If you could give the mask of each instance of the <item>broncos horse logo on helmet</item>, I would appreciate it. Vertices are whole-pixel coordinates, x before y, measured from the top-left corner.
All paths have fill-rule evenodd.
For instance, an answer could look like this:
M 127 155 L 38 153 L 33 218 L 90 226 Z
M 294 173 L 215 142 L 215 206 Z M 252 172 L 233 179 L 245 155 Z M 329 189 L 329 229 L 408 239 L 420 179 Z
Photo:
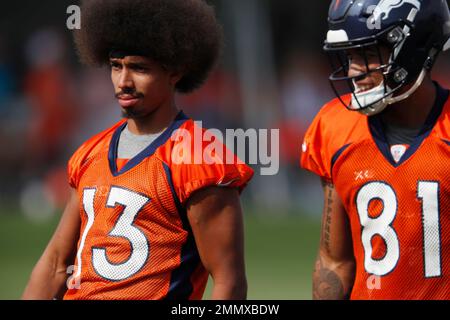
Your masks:
M 420 11 L 421 5 L 420 1 L 416 0 L 381 0 L 374 10 L 373 15 L 375 19 L 388 19 L 390 14 L 392 10 L 399 8 L 406 4 L 410 4 L 416 8 L 416 9 Z
M 379 113 L 389 105 L 402 101 L 412 95 L 421 85 L 426 75 L 432 68 L 439 53 L 450 48 L 450 12 L 446 0 L 334 0 L 331 4 L 328 18 L 329 28 L 324 48 L 337 64 L 333 63 L 334 71 L 329 78 L 333 89 L 341 101 L 347 108 L 370 116 Z M 371 50 L 378 53 L 379 66 L 376 70 L 370 70 L 366 59 L 366 72 L 353 77 L 349 77 L 349 62 L 346 57 L 349 50 L 357 50 L 364 55 Z M 373 72 L 380 72 L 383 76 L 384 81 L 376 87 L 366 91 L 358 91 L 355 82 Z M 380 53 L 380 46 L 389 49 L 389 58 L 384 60 Z M 351 95 L 350 101 L 341 97 L 350 91 Z

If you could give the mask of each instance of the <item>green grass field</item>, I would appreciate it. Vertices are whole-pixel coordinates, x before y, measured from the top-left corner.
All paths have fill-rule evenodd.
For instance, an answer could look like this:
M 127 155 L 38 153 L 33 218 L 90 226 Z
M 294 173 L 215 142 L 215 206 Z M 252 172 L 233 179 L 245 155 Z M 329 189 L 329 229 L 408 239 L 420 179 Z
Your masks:
M 319 222 L 308 218 L 277 213 L 260 215 L 253 214 L 254 209 L 246 218 L 246 254 L 247 274 L 249 286 L 249 299 L 286 299 L 290 300 L 311 299 L 311 276 L 319 235 Z M 5 215 L 0 213 L 0 299 L 19 299 L 33 267 L 46 245 L 57 223 L 58 217 L 44 223 L 31 223 L 19 215 Z M 210 286 L 204 297 L 209 297 Z

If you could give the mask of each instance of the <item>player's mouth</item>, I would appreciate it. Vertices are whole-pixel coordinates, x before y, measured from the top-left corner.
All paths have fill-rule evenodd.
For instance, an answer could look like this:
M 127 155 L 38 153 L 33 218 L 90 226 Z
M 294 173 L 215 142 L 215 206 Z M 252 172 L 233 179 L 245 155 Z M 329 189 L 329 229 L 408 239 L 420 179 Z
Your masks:
M 369 83 L 355 83 L 355 93 L 363 93 L 371 90 L 377 86 L 373 83 L 371 82 Z
M 122 96 L 118 96 L 117 98 L 121 107 L 124 108 L 129 108 L 133 107 L 140 101 L 141 97 L 139 97 L 131 95 L 120 95 Z

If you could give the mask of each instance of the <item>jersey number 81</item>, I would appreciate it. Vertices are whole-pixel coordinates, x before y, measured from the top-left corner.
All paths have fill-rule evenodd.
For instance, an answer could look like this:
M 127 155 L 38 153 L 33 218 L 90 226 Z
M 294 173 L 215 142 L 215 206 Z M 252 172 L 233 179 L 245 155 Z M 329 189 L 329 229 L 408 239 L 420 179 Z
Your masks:
M 389 185 L 384 182 L 372 182 L 363 186 L 359 191 L 356 197 L 356 205 L 360 223 L 362 227 L 362 242 L 365 254 L 364 264 L 366 272 L 378 276 L 385 276 L 394 270 L 398 262 L 400 255 L 400 246 L 398 236 L 396 231 L 392 226 L 397 214 L 398 208 L 398 200 L 394 189 Z M 424 268 L 425 277 L 429 278 L 441 276 L 440 233 L 439 200 L 439 182 L 433 181 L 419 181 L 417 189 L 417 197 L 422 203 L 423 246 Z M 382 259 L 376 259 L 372 257 L 373 249 L 371 240 L 376 235 L 380 236 L 386 244 L 386 253 Z M 369 215 L 369 205 L 374 200 L 380 200 L 383 204 L 383 210 L 375 219 Z

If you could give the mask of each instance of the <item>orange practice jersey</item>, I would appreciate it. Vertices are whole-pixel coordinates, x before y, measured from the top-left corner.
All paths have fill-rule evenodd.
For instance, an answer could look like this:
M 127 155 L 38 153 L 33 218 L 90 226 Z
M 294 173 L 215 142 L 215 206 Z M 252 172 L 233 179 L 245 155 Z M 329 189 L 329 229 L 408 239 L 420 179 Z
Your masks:
M 377 116 L 369 118 L 358 113 L 346 110 L 337 99 L 324 106 L 307 132 L 301 157 L 302 166 L 333 183 L 344 205 L 350 221 L 356 267 L 356 277 L 351 295 L 351 299 L 450 299 L 450 103 L 448 91 L 438 87 L 438 95 L 434 106 L 420 134 L 398 161 L 394 160 Z
M 205 187 L 221 185 L 243 189 L 254 172 L 243 163 L 235 164 L 214 163 L 210 164 L 199 164 L 174 162 L 173 151 L 177 144 L 174 133 L 181 132 L 193 134 L 199 128 L 181 112 L 175 121 L 160 137 L 134 158 L 125 163 L 117 160 L 117 148 L 120 135 L 126 124 L 125 120 L 88 140 L 72 157 L 68 166 L 70 185 L 78 191 L 79 197 L 81 222 L 80 237 L 74 272 L 69 282 L 70 286 L 64 299 L 202 299 L 208 275 L 201 262 L 184 206 L 192 193 Z

